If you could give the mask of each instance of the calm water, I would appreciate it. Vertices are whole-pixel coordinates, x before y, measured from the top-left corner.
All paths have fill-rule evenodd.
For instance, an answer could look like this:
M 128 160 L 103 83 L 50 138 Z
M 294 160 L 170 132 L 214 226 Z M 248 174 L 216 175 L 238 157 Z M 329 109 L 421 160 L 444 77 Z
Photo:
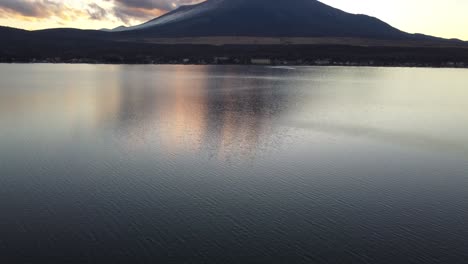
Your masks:
M 361 68 L 282 68 L 260 67 L 39 65 L 0 65 L 0 260 L 4 263 L 96 263 L 155 263 L 159 260 L 170 260 L 180 263 L 468 263 L 468 71 L 448 69 Z

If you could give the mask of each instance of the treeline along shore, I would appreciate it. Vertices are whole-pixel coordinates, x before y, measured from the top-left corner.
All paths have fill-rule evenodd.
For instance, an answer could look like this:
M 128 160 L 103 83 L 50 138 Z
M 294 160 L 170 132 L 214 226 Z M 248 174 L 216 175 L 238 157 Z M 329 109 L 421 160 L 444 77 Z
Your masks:
M 449 67 L 464 68 L 468 67 L 468 48 L 427 48 L 405 47 L 360 47 L 340 45 L 292 45 L 288 46 L 274 45 L 226 45 L 222 46 L 200 45 L 136 44 L 126 43 L 120 45 L 105 47 L 80 46 L 75 48 L 34 47 L 6 49 L 0 50 L 0 62 L 5 63 L 63 63 L 132 64 L 231 64 L 248 65 L 252 64 L 269 65 L 332 65 L 355 66 L 398 66 L 421 67 Z
M 249 65 L 253 64 L 270 65 L 323 65 L 378 66 L 440 67 L 453 67 L 464 68 L 468 67 L 468 45 L 448 46 L 424 46 L 420 47 L 412 45 L 392 47 L 391 43 L 376 46 L 337 44 L 290 44 L 286 43 L 274 44 L 218 44 L 156 43 L 129 41 L 101 40 L 73 38 L 33 38 L 13 37 L 0 42 L 0 62 L 5 63 L 85 63 L 120 64 L 230 64 Z
M 231 46 L 186 45 L 153 45 L 149 47 L 138 47 L 138 51 L 135 52 L 124 47 L 115 47 L 103 50 L 94 49 L 76 50 L 45 50 L 38 51 L 33 49 L 22 52 L 8 51 L 0 53 L 0 63 L 77 63 L 100 64 L 195 64 L 204 65 L 208 64 L 255 65 L 313 65 L 362 66 L 397 66 L 420 67 L 441 67 L 468 68 L 468 50 L 457 48 L 444 49 L 426 48 L 359 47 L 345 46 L 310 46 L 306 45 L 292 46 L 257 46 L 253 45 Z

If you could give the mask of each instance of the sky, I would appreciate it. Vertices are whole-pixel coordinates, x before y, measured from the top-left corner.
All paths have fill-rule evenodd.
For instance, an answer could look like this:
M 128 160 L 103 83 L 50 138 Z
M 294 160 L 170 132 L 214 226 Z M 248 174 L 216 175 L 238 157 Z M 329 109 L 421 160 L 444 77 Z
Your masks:
M 89 29 L 112 28 L 123 25 L 136 25 L 163 14 L 181 5 L 203 1 L 201 0 L 0 0 L 0 25 L 32 30 L 48 28 L 67 27 Z M 466 13 L 468 6 L 468 0 L 335 0 L 322 0 L 322 2 L 349 12 L 374 16 L 402 30 L 412 33 L 422 33 L 441 37 L 468 40 L 468 17 Z

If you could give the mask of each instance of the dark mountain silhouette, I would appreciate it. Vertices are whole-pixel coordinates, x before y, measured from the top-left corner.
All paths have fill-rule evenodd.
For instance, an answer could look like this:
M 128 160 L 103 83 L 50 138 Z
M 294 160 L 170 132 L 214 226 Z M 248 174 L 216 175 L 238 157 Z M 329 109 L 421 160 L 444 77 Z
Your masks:
M 418 34 L 410 34 L 397 29 L 374 17 L 351 14 L 329 6 L 315 0 L 208 0 L 200 4 L 184 6 L 138 26 L 117 28 L 112 30 L 53 29 L 30 31 L 4 27 L 0 27 L 0 62 L 25 62 L 36 61 L 65 62 L 158 63 L 190 62 L 201 63 L 216 63 L 218 57 L 228 58 L 225 63 L 250 63 L 250 58 L 269 58 L 273 61 L 296 61 L 303 64 L 312 64 L 316 61 L 329 61 L 342 64 L 352 62 L 362 65 L 407 65 L 451 65 L 455 62 L 464 62 L 456 65 L 468 65 L 468 46 L 466 42 L 444 39 Z
M 394 39 L 406 39 L 416 37 L 392 27 L 376 18 L 365 15 L 357 15 L 344 12 L 315 0 L 209 0 L 202 3 L 190 6 L 183 6 L 160 17 L 138 26 L 127 28 L 125 32 L 132 35 L 176 37 L 201 36 L 245 36 L 278 37 L 348 37 Z
M 94 30 L 62 29 L 51 29 L 35 31 L 24 31 L 10 28 L 0 27 L 0 35 L 17 37 L 27 35 L 31 38 L 117 40 L 126 40 L 161 37 L 217 37 L 221 36 L 244 37 L 283 37 L 346 38 L 361 38 L 387 40 L 422 40 L 449 41 L 444 39 L 418 34 L 409 34 L 393 27 L 377 18 L 364 15 L 351 14 L 324 4 L 316 0 L 208 0 L 199 4 L 182 6 L 175 10 L 140 25 L 131 27 L 118 27 L 114 29 Z

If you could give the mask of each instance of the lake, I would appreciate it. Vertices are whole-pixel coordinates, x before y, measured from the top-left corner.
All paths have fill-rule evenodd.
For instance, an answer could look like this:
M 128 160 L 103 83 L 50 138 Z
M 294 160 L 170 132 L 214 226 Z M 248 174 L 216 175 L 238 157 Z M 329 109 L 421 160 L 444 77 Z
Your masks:
M 0 261 L 7 263 L 193 263 L 467 263 L 468 252 L 468 70 L 453 69 L 310 67 L 188 66 L 3 64 L 0 70 Z

